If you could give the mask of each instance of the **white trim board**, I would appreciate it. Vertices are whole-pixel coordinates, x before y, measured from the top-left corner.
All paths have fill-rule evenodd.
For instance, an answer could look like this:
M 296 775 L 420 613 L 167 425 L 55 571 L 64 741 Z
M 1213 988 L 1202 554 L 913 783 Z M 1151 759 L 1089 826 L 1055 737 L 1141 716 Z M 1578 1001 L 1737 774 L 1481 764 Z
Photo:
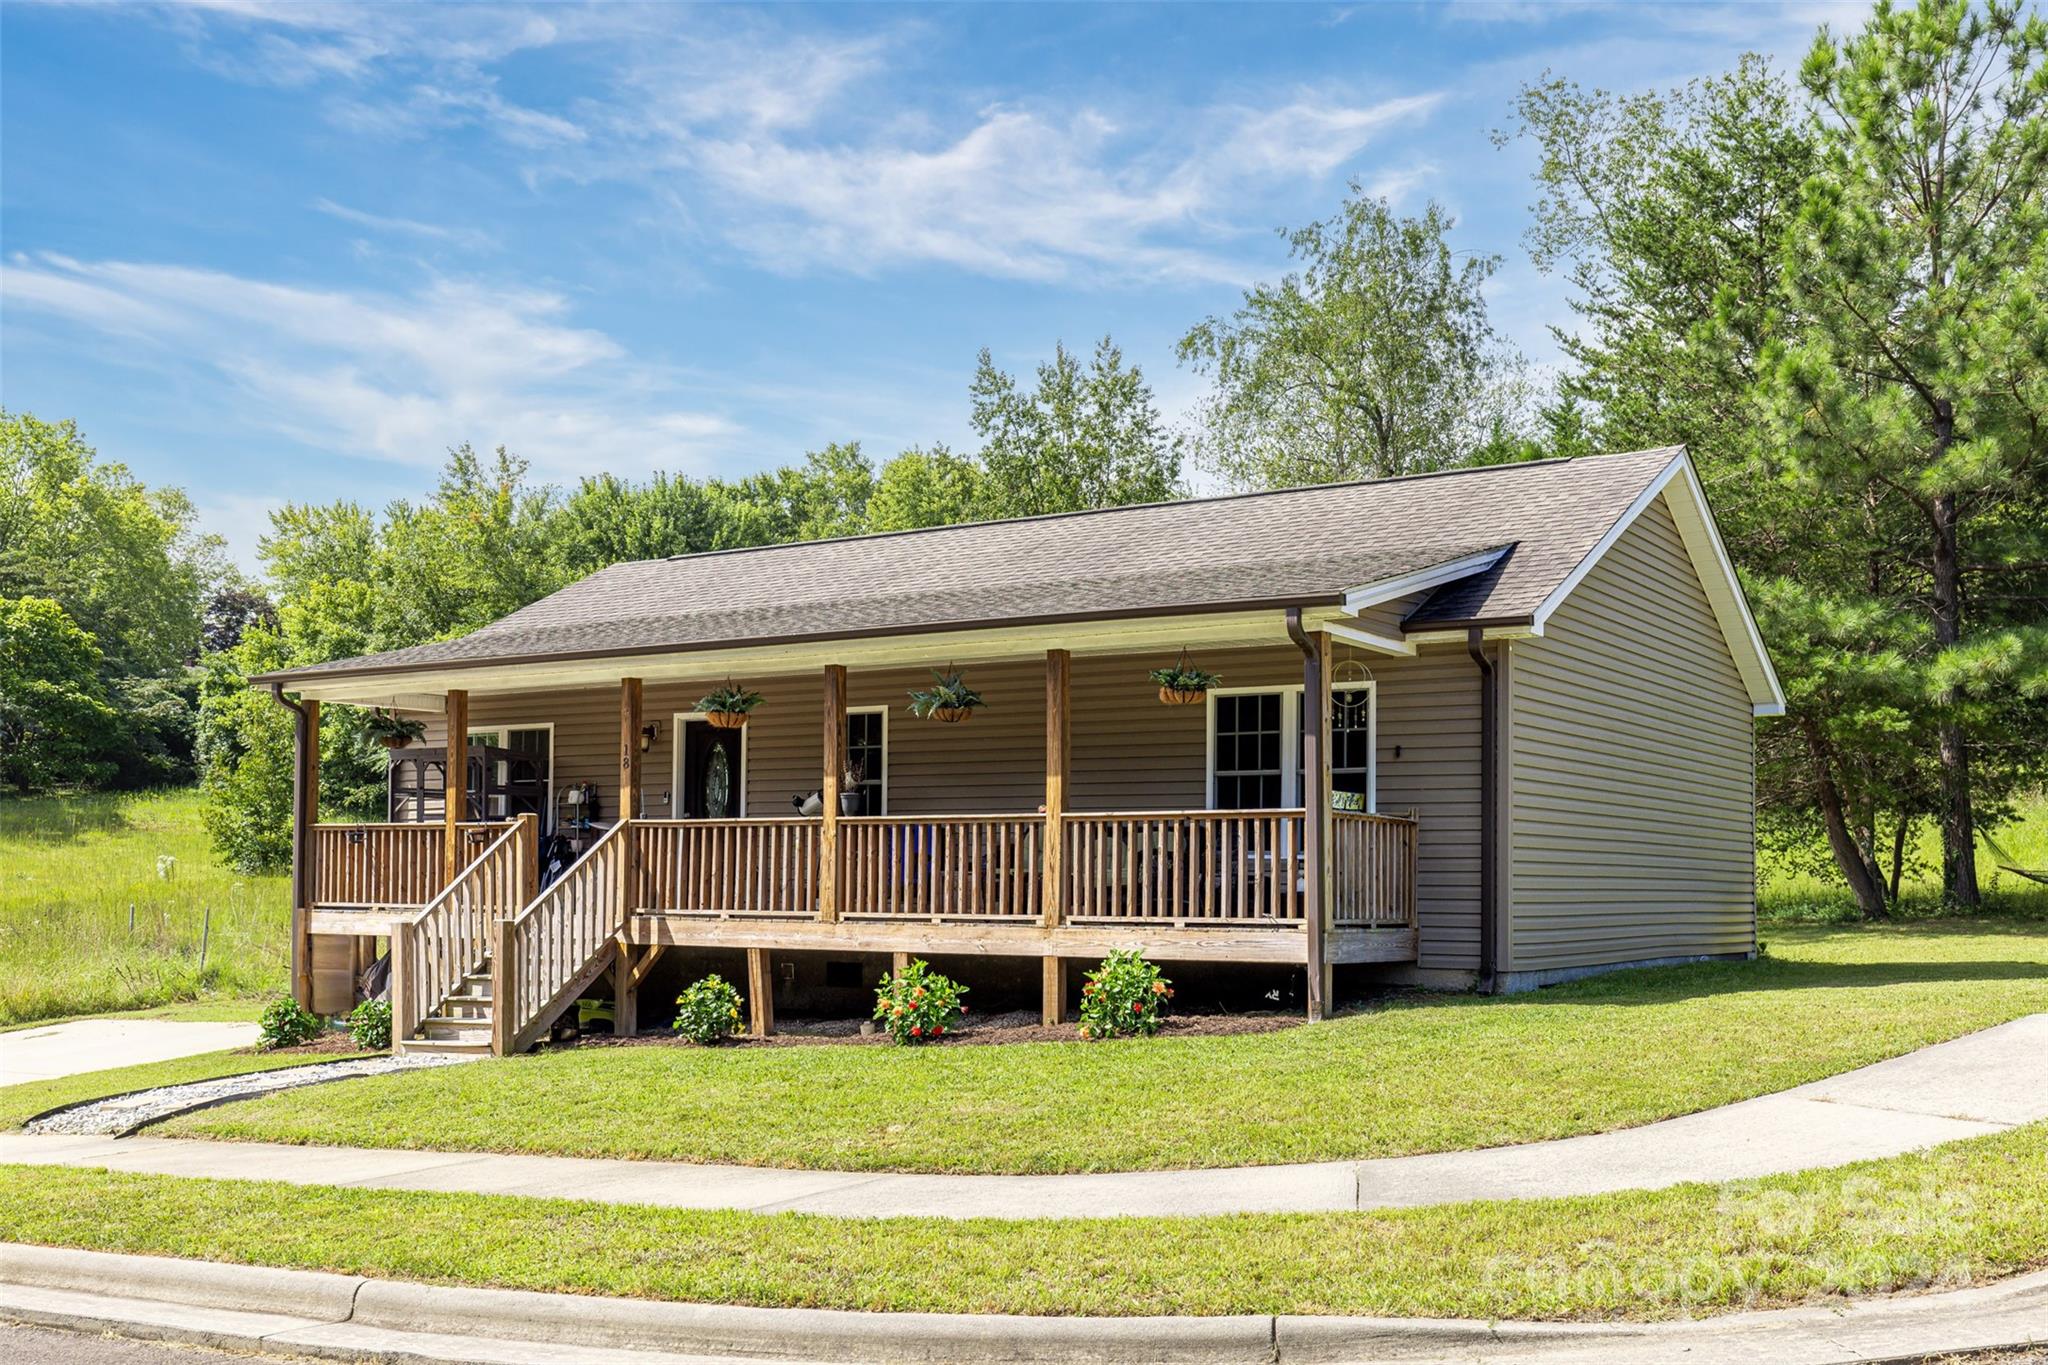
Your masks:
M 1343 610 L 1351 615 L 1374 606 L 1490 570 L 1507 554 L 1511 546 L 1504 545 L 1464 556 L 1422 569 L 1348 590 L 1344 596 Z
M 1535 611 L 1529 633 L 1541 636 L 1546 622 L 1627 530 L 1660 496 L 1664 498 L 1749 694 L 1754 716 L 1784 714 L 1785 697 L 1688 455 L 1682 451 L 1646 487 L 1573 570 Z

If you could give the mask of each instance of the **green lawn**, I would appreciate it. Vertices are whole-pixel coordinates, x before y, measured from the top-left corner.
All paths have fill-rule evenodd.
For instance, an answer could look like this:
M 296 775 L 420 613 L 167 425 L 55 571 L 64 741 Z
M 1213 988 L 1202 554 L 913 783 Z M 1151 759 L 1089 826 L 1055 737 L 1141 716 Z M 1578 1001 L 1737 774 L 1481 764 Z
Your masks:
M 0 800 L 0 1026 L 218 997 L 248 997 L 282 990 L 288 971 L 288 878 L 237 874 L 216 865 L 200 822 L 196 789 Z M 204 968 L 198 959 L 203 935 L 207 941 Z
M 0 1088 L 0 1131 L 15 1129 L 39 1113 L 92 1100 L 146 1089 L 282 1067 L 337 1060 L 351 1054 L 262 1053 L 235 1051 L 222 1051 L 126 1067 L 113 1068 Z
M 1493 1202 L 1367 1213 L 1077 1221 L 861 1219 L 660 1209 L 554 1200 L 324 1188 L 46 1168 L 0 1167 L 0 1239 L 444 1282 L 723 1303 L 872 1310 L 1126 1315 L 1268 1313 L 1401 1315 L 1506 1318 L 1670 1317 L 1979 1281 L 2048 1264 L 2048 1125 L 2038 1124 L 1909 1156 L 1757 1181 L 1549 1201 Z
M 924 1049 L 825 1047 L 739 1050 L 652 1048 L 561 1051 L 293 1092 L 172 1120 L 163 1131 L 212 1138 L 697 1160 L 836 1169 L 1031 1173 L 1264 1164 L 1466 1149 L 1613 1129 L 1786 1088 L 2048 1007 L 2048 923 L 1981 920 L 1874 928 L 1785 928 L 1771 931 L 1764 960 L 1625 972 L 1504 999 L 1423 994 L 1325 1024 L 1263 1035 Z

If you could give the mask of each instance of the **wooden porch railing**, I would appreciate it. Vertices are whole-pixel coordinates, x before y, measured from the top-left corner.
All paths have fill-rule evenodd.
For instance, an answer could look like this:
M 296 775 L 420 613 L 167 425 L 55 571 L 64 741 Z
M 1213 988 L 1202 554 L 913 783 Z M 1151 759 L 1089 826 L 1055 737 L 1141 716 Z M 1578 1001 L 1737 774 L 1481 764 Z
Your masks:
M 1179 923 L 1288 923 L 1304 919 L 1304 898 L 1301 884 L 1303 811 L 1295 810 L 1075 813 L 1065 816 L 1067 879 L 1066 919 L 1077 922 L 1145 920 Z
M 493 948 L 497 923 L 519 913 L 535 887 L 537 851 L 530 833 L 533 817 L 525 817 L 491 841 L 425 909 L 394 932 L 398 990 L 393 1013 L 394 1039 L 410 1039 L 424 1020 L 462 983 L 464 976 L 479 969 Z
M 1416 822 L 1411 818 L 1341 811 L 1332 813 L 1332 864 L 1334 923 L 1348 927 L 1410 926 L 1415 922 L 1416 868 Z
M 1065 814 L 1065 922 L 1301 926 L 1307 914 L 1303 854 L 1304 811 L 1296 810 L 1075 813 Z M 1036 923 L 1046 910 L 1041 872 L 1046 820 L 1038 815 L 844 817 L 839 823 L 838 888 L 840 915 L 845 918 Z M 818 887 L 819 821 L 781 818 L 757 820 L 631 822 L 634 868 L 627 895 L 632 912 L 727 918 L 814 919 Z M 1416 827 L 1408 817 L 1333 812 L 1331 850 L 1333 924 L 1345 927 L 1405 926 L 1414 924 Z
M 374 909 L 425 906 L 443 890 L 443 827 L 439 824 L 402 823 L 356 824 L 328 824 L 313 826 L 311 846 L 313 877 L 312 904 L 325 909 Z M 466 866 L 512 825 L 508 822 L 480 822 L 461 825 L 463 842 L 458 852 L 459 864 Z
M 622 820 L 605 833 L 577 861 L 518 914 L 497 926 L 498 941 L 493 957 L 493 1051 L 502 1054 L 522 1050 L 551 1025 L 555 1016 L 603 971 L 628 912 L 628 858 L 633 846 L 627 833 L 639 824 Z
M 741 820 L 635 820 L 631 825 L 635 854 L 633 909 L 644 912 L 715 916 L 813 916 L 817 907 L 820 820 L 785 817 Z
M 950 815 L 930 817 L 848 817 L 839 822 L 839 890 L 842 914 L 848 918 L 926 918 L 937 920 L 1033 921 L 1041 915 L 1041 850 L 1045 819 L 1035 815 Z

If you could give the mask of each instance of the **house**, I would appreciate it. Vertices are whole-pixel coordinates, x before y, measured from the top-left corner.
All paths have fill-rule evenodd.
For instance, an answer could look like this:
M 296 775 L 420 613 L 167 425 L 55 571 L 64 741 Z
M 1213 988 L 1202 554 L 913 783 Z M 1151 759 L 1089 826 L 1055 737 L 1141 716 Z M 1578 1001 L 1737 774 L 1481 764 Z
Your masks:
M 1162 961 L 1296 965 L 1311 1018 L 1328 1008 L 1335 973 L 1445 987 L 1526 988 L 1605 968 L 1753 954 L 1753 717 L 1782 710 L 1780 689 L 1686 453 L 1671 448 L 620 563 L 463 638 L 273 674 L 256 681 L 300 713 L 292 942 L 296 991 L 317 1011 L 346 1009 L 360 969 L 390 942 L 397 1035 L 407 1047 L 525 1048 L 581 996 L 601 994 L 625 1020 L 663 953 L 744 952 L 754 1029 L 771 1029 L 776 990 L 813 973 L 846 982 L 911 954 L 1002 957 L 1040 983 L 1048 1021 L 1071 1000 L 1067 969 L 1128 945 Z M 422 748 L 394 755 L 393 824 L 320 823 L 314 725 L 328 703 L 386 708 L 427 722 Z M 959 668 L 987 703 L 958 724 L 911 716 L 905 694 L 945 668 Z M 765 697 L 739 729 L 697 712 L 697 699 L 730 679 Z M 1221 682 L 1171 705 L 1147 675 L 1184 654 Z M 443 800 L 449 735 L 464 737 L 465 800 Z M 542 887 L 537 851 L 559 835 L 574 863 Z

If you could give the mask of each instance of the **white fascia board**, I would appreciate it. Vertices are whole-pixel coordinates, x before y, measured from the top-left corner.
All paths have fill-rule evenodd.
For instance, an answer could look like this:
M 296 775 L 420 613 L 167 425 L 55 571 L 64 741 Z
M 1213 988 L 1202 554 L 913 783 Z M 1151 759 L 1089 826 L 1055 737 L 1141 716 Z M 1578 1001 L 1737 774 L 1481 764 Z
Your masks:
M 1785 697 L 1688 455 L 1682 450 L 1646 487 L 1575 568 L 1533 614 L 1533 634 L 1542 635 L 1545 622 L 1631 526 L 1662 495 L 1666 502 L 1751 698 L 1755 716 L 1783 714 Z
M 1462 644 L 1468 641 L 1470 628 L 1444 628 L 1412 632 L 1405 636 L 1406 641 L 1416 644 Z M 1540 638 L 1544 632 L 1535 626 L 1499 626 L 1482 628 L 1483 640 L 1510 640 Z
M 1333 639 L 1378 652 L 1412 656 L 1417 652 L 1416 645 L 1409 639 L 1398 639 L 1362 629 L 1346 622 L 1332 620 L 1323 626 Z
M 1354 615 L 1361 610 L 1480 573 L 1492 568 L 1509 550 L 1510 546 L 1500 546 L 1405 574 L 1347 590 L 1342 607 L 1346 613 Z

